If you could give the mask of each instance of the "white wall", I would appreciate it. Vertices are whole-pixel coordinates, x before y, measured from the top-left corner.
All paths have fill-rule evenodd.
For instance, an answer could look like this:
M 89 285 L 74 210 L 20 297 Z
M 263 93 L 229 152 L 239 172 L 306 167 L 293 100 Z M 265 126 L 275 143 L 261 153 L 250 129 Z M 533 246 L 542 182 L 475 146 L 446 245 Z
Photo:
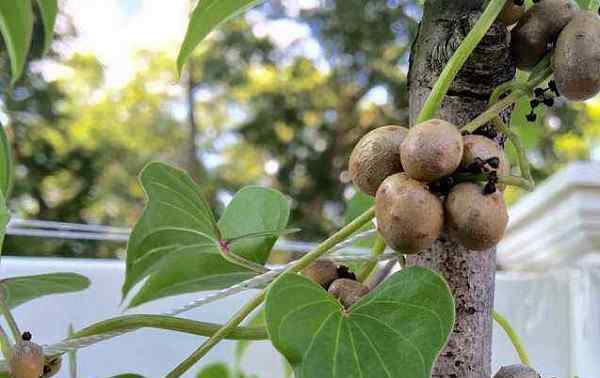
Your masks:
M 585 263 L 586 269 L 565 269 L 546 274 L 514 273 L 500 273 L 497 278 L 496 309 L 510 319 L 523 337 L 534 364 L 547 377 L 567 378 L 577 374 L 582 378 L 600 377 L 596 359 L 600 346 L 600 261 Z M 37 342 L 50 344 L 61 340 L 66 334 L 70 321 L 78 329 L 96 321 L 121 314 L 120 295 L 124 265 L 117 261 L 24 258 L 3 257 L 0 269 L 1 277 L 63 271 L 74 271 L 85 275 L 92 280 L 92 287 L 85 292 L 48 297 L 21 306 L 14 312 L 22 328 L 31 330 Z M 141 330 L 79 351 L 78 358 L 80 376 L 88 378 L 106 378 L 119 373 L 136 372 L 149 378 L 161 377 L 196 348 L 203 340 L 199 337 L 156 330 Z M 260 373 L 260 378 L 280 378 L 281 366 L 279 358 L 265 341 L 244 360 L 246 371 Z M 193 319 L 222 322 L 241 305 L 245 296 L 236 296 L 209 307 L 195 310 L 185 315 Z M 504 334 L 496 327 L 494 333 L 494 365 L 496 370 L 500 365 L 516 363 L 517 357 Z M 187 295 L 160 301 L 141 307 L 134 312 L 147 313 L 159 313 L 196 297 Z M 216 347 L 201 364 L 217 360 L 232 360 L 234 343 L 228 342 Z M 59 377 L 68 377 L 64 369 Z

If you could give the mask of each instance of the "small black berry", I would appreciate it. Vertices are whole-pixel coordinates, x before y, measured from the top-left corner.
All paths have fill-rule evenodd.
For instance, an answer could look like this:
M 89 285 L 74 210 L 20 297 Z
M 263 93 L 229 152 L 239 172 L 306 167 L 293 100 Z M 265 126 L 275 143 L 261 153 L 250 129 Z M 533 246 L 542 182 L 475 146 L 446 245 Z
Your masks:
M 522 6 L 524 4 L 524 0 L 514 0 L 513 3 L 518 6 Z
M 32 334 L 30 332 L 26 331 L 24 332 L 23 332 L 21 337 L 22 339 L 22 340 L 26 341 L 30 341 L 32 338 Z
M 347 279 L 356 280 L 356 275 L 352 272 L 350 271 L 349 267 L 348 267 L 344 265 L 339 265 L 337 271 L 338 275 L 338 279 L 343 279 L 341 278 Z
M 543 102 L 546 106 L 551 107 L 554 105 L 554 99 L 552 98 L 545 98 L 544 97 Z
M 535 122 L 537 118 L 536 114 L 532 113 L 531 113 L 526 116 L 527 121 L 531 122 Z
M 537 99 L 532 99 L 530 102 L 531 109 L 532 108 L 536 108 L 538 105 L 539 107 L 540 101 Z
M 489 182 L 484 186 L 483 193 L 485 195 L 490 195 L 496 192 L 496 185 L 490 182 Z
M 534 91 L 535 98 L 536 97 L 543 97 L 545 92 L 545 90 L 541 88 L 536 88 Z

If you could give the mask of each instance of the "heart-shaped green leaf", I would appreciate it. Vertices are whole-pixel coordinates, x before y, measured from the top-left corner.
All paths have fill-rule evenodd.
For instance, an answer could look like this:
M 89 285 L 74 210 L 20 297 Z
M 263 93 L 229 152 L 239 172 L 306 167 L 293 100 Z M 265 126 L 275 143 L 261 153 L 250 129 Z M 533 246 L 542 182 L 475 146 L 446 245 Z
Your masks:
M 4 39 L 7 48 L 11 63 L 12 81 L 13 83 L 21 76 L 30 46 L 31 36 L 33 28 L 33 17 L 31 1 L 17 0 L 4 0 L 0 2 L 0 31 Z
M 257 187 L 245 187 L 237 193 L 217 223 L 199 188 L 187 174 L 180 170 L 162 163 L 151 163 L 141 172 L 141 183 L 147 196 L 147 205 L 142 216 L 134 228 L 128 244 L 126 272 L 126 278 L 123 288 L 123 296 L 127 295 L 135 284 L 148 277 L 129 305 L 131 307 L 156 299 L 177 294 L 207 290 L 215 290 L 230 286 L 253 276 L 254 272 L 228 262 L 220 255 L 221 242 L 232 240 L 228 251 L 258 264 L 265 264 L 278 235 L 285 229 L 289 216 L 289 203 L 282 194 L 274 190 Z M 244 238 L 245 235 L 254 235 L 258 233 L 262 236 Z M 273 233 L 268 235 L 259 233 Z
M 296 378 L 332 377 L 338 378 L 428 378 L 436 358 L 446 343 L 454 322 L 454 301 L 446 282 L 437 274 L 421 267 L 412 267 L 396 273 L 348 310 L 344 310 L 337 300 L 311 281 L 297 274 L 287 274 L 281 277 L 268 292 L 266 302 L 266 312 L 267 328 L 274 346 L 285 356 L 294 368 Z
M 15 277 L 0 280 L 0 285 L 3 291 L 4 298 L 8 306 L 12 309 L 24 303 L 47 295 L 67 293 L 75 292 L 84 290 L 88 288 L 90 284 L 89 279 L 84 276 L 73 273 L 52 273 L 40 275 Z

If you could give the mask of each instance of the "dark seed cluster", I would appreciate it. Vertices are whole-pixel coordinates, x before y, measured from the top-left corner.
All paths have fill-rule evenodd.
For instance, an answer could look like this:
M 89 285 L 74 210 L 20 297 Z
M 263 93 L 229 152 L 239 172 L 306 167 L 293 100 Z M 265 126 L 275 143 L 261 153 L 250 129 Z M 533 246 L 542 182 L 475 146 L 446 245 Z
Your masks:
M 554 80 L 550 80 L 547 88 L 536 88 L 534 91 L 534 98 L 530 102 L 531 111 L 525 118 L 530 122 L 536 122 L 537 116 L 535 113 L 535 109 L 542 104 L 548 107 L 553 107 L 555 103 L 555 97 L 560 96 L 558 89 Z

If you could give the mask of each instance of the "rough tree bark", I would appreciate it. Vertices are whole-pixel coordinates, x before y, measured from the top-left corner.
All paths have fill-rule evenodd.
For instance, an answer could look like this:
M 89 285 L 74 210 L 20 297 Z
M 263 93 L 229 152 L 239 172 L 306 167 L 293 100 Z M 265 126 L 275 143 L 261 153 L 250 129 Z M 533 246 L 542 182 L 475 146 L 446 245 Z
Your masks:
M 424 266 L 439 272 L 446 278 L 456 298 L 456 323 L 448 344 L 440 356 L 434 369 L 432 378 L 489 378 L 491 374 L 492 311 L 494 294 L 495 264 L 495 250 L 476 252 L 466 250 L 443 235 L 432 248 L 416 256 L 409 257 L 408 264 Z M 412 52 L 409 76 L 410 110 L 411 125 L 415 120 L 441 71 L 458 46 L 481 14 L 483 0 L 427 0 L 424 9 L 424 14 Z M 515 68 L 509 53 L 509 34 L 505 26 L 496 22 L 458 75 L 443 103 L 439 117 L 457 125 L 463 125 L 483 111 L 491 93 L 496 86 L 515 77 Z

